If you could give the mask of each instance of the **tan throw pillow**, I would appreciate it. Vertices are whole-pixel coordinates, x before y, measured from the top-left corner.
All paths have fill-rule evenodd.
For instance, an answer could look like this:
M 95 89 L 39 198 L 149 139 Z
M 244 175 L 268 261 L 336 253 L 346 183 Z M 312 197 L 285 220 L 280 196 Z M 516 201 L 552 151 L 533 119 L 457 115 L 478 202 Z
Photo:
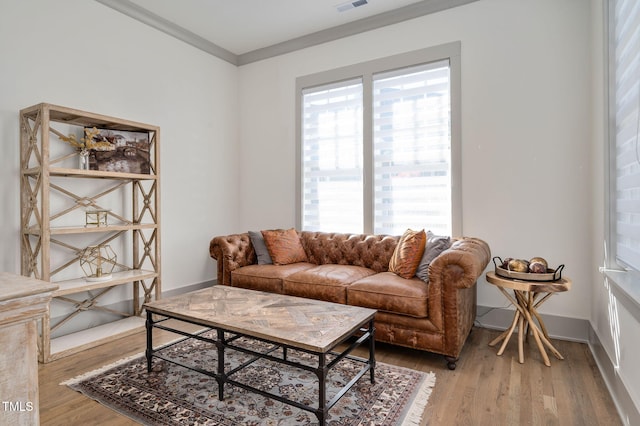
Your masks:
M 415 231 L 408 229 L 402 236 L 399 241 L 390 260 L 389 267 L 389 271 L 393 272 L 403 278 L 409 279 L 413 277 L 419 264 L 425 249 L 426 238 L 426 234 L 424 230 L 419 231 Z
M 295 229 L 292 228 L 287 230 L 280 229 L 274 230 L 265 230 L 261 231 L 266 245 L 272 260 L 275 265 L 284 265 L 294 263 L 307 261 L 307 257 L 299 237 Z

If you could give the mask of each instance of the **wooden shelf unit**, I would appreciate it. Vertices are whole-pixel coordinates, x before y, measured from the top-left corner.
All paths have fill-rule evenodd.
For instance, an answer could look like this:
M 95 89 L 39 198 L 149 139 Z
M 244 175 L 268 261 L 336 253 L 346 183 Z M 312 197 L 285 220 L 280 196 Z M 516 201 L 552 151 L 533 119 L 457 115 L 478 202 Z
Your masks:
M 133 332 L 144 326 L 141 316 L 143 303 L 161 298 L 160 241 L 160 160 L 159 155 L 160 129 L 156 126 L 55 105 L 41 103 L 20 111 L 21 193 L 21 275 L 56 283 L 60 287 L 53 294 L 53 300 L 65 304 L 67 310 L 55 324 L 51 324 L 50 311 L 41 321 L 39 341 L 39 360 L 45 363 Z M 95 170 L 84 170 L 73 167 L 78 161 L 78 153 L 60 137 L 72 133 L 79 135 L 87 128 L 93 127 L 118 132 L 142 132 L 149 135 L 149 174 Z M 126 253 L 118 253 L 117 267 L 109 281 L 87 281 L 78 271 L 80 258 L 84 248 L 82 239 L 99 238 L 98 244 L 117 243 L 119 247 L 126 247 Z M 100 305 L 98 299 L 112 289 L 132 282 L 132 312 L 120 312 Z M 120 318 L 113 322 L 51 338 L 51 333 L 65 324 L 75 320 L 77 328 L 83 328 L 86 321 L 80 323 L 88 311 L 106 312 Z M 111 222 L 104 226 L 86 225 L 75 220 L 84 209 L 105 209 Z M 102 205 L 107 195 L 121 200 L 115 211 Z M 91 194 L 78 194 L 78 186 Z M 59 224 L 60 219 L 75 222 Z M 79 276 L 69 280 L 69 274 Z

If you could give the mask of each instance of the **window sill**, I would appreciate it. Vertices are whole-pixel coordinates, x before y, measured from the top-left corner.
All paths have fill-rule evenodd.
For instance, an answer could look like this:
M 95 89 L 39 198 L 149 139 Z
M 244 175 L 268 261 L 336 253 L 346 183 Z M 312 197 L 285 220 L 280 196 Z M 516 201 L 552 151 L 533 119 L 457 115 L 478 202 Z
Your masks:
M 624 304 L 628 307 L 629 312 L 633 314 L 636 319 L 640 322 L 640 272 L 613 270 L 608 269 L 604 271 L 604 275 L 607 277 L 614 295 Z

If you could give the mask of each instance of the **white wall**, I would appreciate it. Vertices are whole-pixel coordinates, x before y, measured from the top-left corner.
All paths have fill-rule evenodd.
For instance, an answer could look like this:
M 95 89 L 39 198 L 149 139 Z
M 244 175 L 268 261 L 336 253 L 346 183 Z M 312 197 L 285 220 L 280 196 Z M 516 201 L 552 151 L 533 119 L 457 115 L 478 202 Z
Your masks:
M 237 68 L 93 1 L 79 0 L 1 0 L 0 5 L 0 142 L 2 148 L 0 159 L 0 270 L 20 273 L 19 144 L 18 110 L 42 102 L 46 102 L 156 125 L 161 127 L 161 184 L 162 266 L 164 290 L 215 279 L 215 263 L 208 257 L 208 245 L 210 238 L 237 226 L 238 188 L 236 183 L 238 142 Z
M 490 244 L 493 255 L 504 257 L 524 257 L 543 256 L 554 266 L 566 264 L 565 272 L 575 283 L 571 292 L 551 298 L 542 309 L 544 313 L 582 319 L 590 318 L 591 249 L 592 243 L 589 181 L 591 176 L 590 103 L 590 4 L 581 0 L 529 0 L 525 1 L 483 0 L 471 4 L 245 66 L 240 68 L 241 142 L 243 169 L 241 177 L 242 223 L 247 229 L 295 225 L 295 77 L 359 62 L 459 40 L 462 48 L 463 234 L 483 238 Z M 506 307 L 505 298 L 482 278 L 478 288 L 478 304 L 488 306 Z

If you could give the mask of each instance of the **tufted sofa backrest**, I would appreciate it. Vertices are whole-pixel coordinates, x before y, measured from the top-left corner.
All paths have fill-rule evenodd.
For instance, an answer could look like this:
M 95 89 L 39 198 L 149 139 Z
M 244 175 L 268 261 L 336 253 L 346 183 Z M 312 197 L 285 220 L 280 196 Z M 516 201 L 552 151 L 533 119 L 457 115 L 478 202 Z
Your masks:
M 316 264 L 343 264 L 366 267 L 377 272 L 387 272 L 390 259 L 400 238 L 400 236 L 354 234 L 302 231 L 299 234 L 309 262 Z

